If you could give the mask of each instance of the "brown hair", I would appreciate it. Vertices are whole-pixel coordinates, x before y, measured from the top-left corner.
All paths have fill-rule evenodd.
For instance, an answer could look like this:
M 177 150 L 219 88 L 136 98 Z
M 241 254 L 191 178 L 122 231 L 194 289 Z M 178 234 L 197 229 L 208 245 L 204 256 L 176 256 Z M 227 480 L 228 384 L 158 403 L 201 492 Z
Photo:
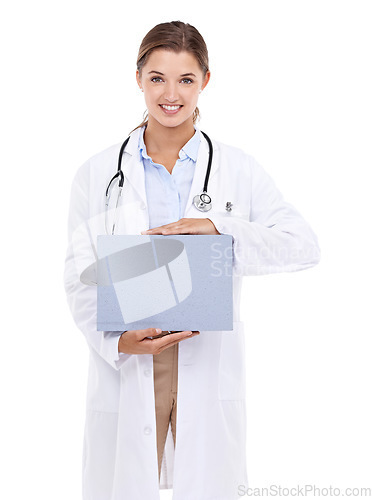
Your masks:
M 151 53 L 156 49 L 164 49 L 171 50 L 177 53 L 184 51 L 192 53 L 196 58 L 203 72 L 204 78 L 209 68 L 209 63 L 207 46 L 203 38 L 197 29 L 192 25 L 178 21 L 163 23 L 157 25 L 148 32 L 143 39 L 139 49 L 137 60 L 137 69 L 139 72 L 139 76 L 141 76 L 143 66 L 145 65 Z M 193 117 L 194 124 L 200 116 L 199 110 L 196 106 Z M 148 124 L 147 114 L 140 125 L 133 130 Z

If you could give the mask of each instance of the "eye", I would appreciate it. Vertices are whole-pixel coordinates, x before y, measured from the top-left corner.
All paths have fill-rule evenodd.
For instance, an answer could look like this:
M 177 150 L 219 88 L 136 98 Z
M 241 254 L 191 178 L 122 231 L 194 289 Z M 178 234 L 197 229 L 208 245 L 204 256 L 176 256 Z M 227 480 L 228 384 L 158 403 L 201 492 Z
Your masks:
M 157 82 L 161 82 L 162 80 L 162 78 L 158 76 L 156 77 L 151 78 L 151 81 L 157 83 Z
M 187 84 L 189 84 L 193 83 L 193 80 L 189 78 L 185 78 L 181 80 L 183 82 Z

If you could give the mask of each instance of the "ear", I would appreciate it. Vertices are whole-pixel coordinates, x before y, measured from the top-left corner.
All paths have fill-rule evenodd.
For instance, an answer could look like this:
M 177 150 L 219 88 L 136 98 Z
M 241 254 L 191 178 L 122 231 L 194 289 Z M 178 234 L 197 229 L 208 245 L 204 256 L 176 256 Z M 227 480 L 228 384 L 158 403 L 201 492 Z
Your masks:
M 138 84 L 141 89 L 142 87 L 141 80 L 139 75 L 139 71 L 137 69 L 136 72 L 136 79 Z
M 207 71 L 206 76 L 205 74 L 204 80 L 202 85 L 201 90 L 205 90 L 204 89 L 207 85 L 210 79 L 211 74 L 210 71 Z

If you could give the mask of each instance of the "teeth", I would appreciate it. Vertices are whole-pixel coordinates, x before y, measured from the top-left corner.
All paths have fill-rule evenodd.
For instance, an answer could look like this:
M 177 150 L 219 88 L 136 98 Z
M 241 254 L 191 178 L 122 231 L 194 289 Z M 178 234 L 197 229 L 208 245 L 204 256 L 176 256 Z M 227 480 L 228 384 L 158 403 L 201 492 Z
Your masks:
M 166 105 L 162 105 L 163 108 L 170 111 L 176 110 L 180 108 L 181 107 L 180 105 L 172 106 Z

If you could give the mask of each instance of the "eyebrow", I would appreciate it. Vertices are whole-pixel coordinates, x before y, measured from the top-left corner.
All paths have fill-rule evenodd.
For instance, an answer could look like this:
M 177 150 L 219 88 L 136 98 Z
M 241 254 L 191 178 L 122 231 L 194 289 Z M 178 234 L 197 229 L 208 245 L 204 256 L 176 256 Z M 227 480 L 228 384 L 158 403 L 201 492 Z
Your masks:
M 147 73 L 150 74 L 157 74 L 161 76 L 165 76 L 164 74 L 158 71 L 153 70 Z M 186 74 L 181 74 L 180 77 L 183 77 L 192 76 L 196 78 L 196 75 L 193 73 L 184 73 Z

